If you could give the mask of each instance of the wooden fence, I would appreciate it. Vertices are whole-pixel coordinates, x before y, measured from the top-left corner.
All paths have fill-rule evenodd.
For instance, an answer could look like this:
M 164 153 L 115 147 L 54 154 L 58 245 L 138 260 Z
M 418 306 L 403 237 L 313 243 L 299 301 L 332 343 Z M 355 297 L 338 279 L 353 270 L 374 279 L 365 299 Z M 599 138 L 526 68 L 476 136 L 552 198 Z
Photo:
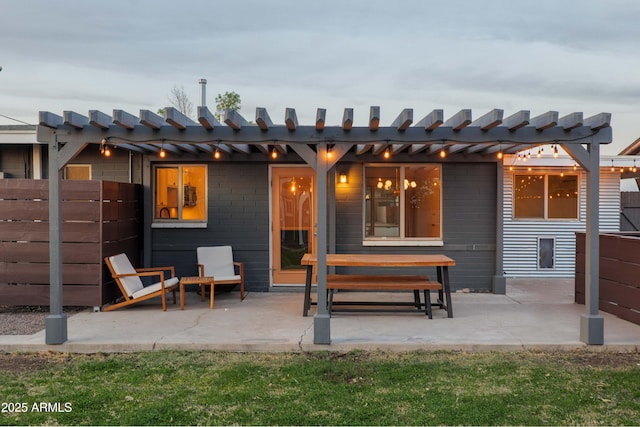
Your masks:
M 612 314 L 636 324 L 640 324 L 640 233 L 613 233 L 613 234 L 600 234 L 600 259 L 599 266 L 600 270 L 599 285 L 599 309 Z M 585 304 L 585 233 L 576 233 L 576 246 L 575 302 Z
M 123 252 L 127 253 L 135 266 L 139 259 L 139 237 L 140 185 L 102 181 L 65 181 L 61 183 L 63 287 L 63 306 L 101 306 L 117 298 L 119 291 L 104 266 L 103 257 Z M 0 305 L 49 305 L 49 229 L 48 180 L 0 179 Z

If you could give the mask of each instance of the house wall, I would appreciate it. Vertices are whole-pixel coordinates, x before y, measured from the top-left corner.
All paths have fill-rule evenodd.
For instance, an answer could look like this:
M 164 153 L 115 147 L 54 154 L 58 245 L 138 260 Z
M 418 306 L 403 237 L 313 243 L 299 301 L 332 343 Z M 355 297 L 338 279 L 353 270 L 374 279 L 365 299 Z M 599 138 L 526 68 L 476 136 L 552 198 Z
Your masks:
M 340 164 L 336 167 L 337 173 L 348 173 L 348 184 L 336 184 L 336 251 L 347 253 L 429 253 L 444 254 L 456 260 L 456 266 L 450 269 L 450 278 L 453 290 L 466 289 L 477 291 L 489 291 L 492 287 L 492 281 L 495 274 L 496 208 L 497 176 L 495 163 L 443 163 L 443 229 L 444 245 L 433 247 L 396 247 L 379 247 L 363 246 L 363 214 L 362 210 L 363 194 L 363 163 Z M 399 269 L 397 274 L 408 274 L 408 269 Z M 435 269 L 429 272 L 430 277 L 436 278 Z M 362 272 L 355 268 L 347 269 L 342 271 Z M 385 269 L 385 273 L 390 273 L 390 269 Z M 416 273 L 425 273 L 416 269 Z
M 107 159 L 100 154 L 98 146 L 94 145 L 89 145 L 67 164 L 91 164 L 92 172 L 91 179 L 108 181 L 141 183 L 141 165 L 142 158 L 140 154 L 135 153 L 122 149 L 112 149 L 112 155 Z
M 234 254 L 234 260 L 245 263 L 245 290 L 262 292 L 269 290 L 269 180 L 268 163 L 215 162 L 208 165 L 208 221 L 206 229 L 174 228 L 176 229 L 156 228 L 151 229 L 152 253 L 152 265 L 174 265 L 178 276 L 197 275 L 196 247 L 203 246 L 232 245 Z
M 443 200 L 444 246 L 428 247 L 371 247 L 362 245 L 363 226 L 362 195 L 363 163 L 340 163 L 335 169 L 349 174 L 349 184 L 336 184 L 336 204 L 335 215 L 337 252 L 372 253 L 443 253 L 456 260 L 457 265 L 449 270 L 453 290 L 466 288 L 477 291 L 491 290 L 495 267 L 496 206 L 496 163 L 447 163 L 443 165 Z M 170 228 L 151 228 L 152 254 L 151 265 L 175 265 L 178 276 L 197 275 L 196 250 L 197 246 L 233 245 L 234 259 L 245 263 L 246 289 L 253 291 L 268 291 L 270 282 L 269 271 L 269 171 L 267 163 L 215 162 L 208 166 L 208 221 L 206 229 Z M 409 269 L 400 269 L 397 274 L 410 274 Z M 435 278 L 436 273 L 434 269 L 427 274 Z M 388 268 L 384 273 L 392 273 Z M 425 273 L 419 269 L 416 273 Z
M 504 175 L 504 207 L 503 211 L 504 229 L 504 265 L 505 275 L 509 277 L 574 277 L 575 271 L 575 232 L 584 231 L 586 224 L 586 187 L 587 177 L 585 173 L 581 173 L 579 177 L 580 193 L 580 219 L 575 221 L 542 221 L 514 220 L 513 215 L 513 185 L 514 173 L 505 168 Z M 618 231 L 620 223 L 620 177 L 618 172 L 613 173 L 602 167 L 600 183 L 600 228 L 601 232 L 610 231 Z M 556 265 L 554 269 L 547 269 L 541 270 L 537 268 L 537 246 L 539 237 L 555 237 L 556 243 L 555 259 Z M 536 168 L 537 172 L 558 172 L 558 169 L 542 168 Z

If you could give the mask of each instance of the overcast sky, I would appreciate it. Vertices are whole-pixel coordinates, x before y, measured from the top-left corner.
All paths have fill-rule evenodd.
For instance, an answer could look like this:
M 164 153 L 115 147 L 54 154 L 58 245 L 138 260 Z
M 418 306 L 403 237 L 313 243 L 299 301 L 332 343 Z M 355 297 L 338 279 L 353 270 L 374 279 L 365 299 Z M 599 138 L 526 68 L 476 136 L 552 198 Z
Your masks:
M 207 78 L 207 104 L 213 111 L 215 95 L 233 90 L 242 96 L 241 114 L 248 120 L 255 120 L 255 107 L 266 107 L 274 123 L 283 123 L 285 107 L 295 108 L 300 124 L 313 124 L 317 108 L 327 108 L 327 125 L 339 124 L 344 108 L 354 108 L 354 126 L 367 126 L 370 105 L 381 106 L 381 125 L 389 125 L 404 108 L 413 108 L 416 122 L 435 108 L 442 108 L 446 119 L 464 108 L 472 108 L 474 119 L 494 108 L 504 109 L 505 117 L 524 108 L 534 116 L 553 109 L 563 115 L 582 110 L 586 117 L 605 111 L 613 114 L 614 143 L 602 152 L 614 155 L 640 136 L 640 1 L 634 0 L 392 0 L 325 0 L 321 1 L 193 0 L 114 0 L 92 1 L 70 0 L 1 0 L 0 11 L 0 114 L 35 124 L 40 110 L 61 114 L 65 109 L 85 114 L 93 108 L 111 114 L 113 109 L 122 109 L 137 115 L 140 109 L 155 110 L 168 105 L 172 87 L 183 87 L 195 106 L 200 102 L 199 78 Z M 0 124 L 18 124 L 1 117 Z

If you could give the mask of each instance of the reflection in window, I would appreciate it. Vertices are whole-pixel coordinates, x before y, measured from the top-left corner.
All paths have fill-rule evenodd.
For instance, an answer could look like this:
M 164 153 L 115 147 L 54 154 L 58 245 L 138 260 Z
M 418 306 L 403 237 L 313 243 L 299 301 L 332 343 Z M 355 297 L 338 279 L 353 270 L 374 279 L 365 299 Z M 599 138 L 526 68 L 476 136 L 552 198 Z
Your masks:
M 206 166 L 198 165 L 177 165 L 173 166 L 158 166 L 155 170 L 155 203 L 154 220 L 205 221 L 207 216 L 206 207 L 206 181 L 207 173 Z
M 381 167 L 371 166 L 365 168 L 365 238 L 390 238 L 403 239 L 417 238 L 422 239 L 441 238 L 441 170 L 440 165 L 414 165 L 412 166 L 401 166 Z
M 522 219 L 578 219 L 578 175 L 562 174 L 526 174 L 514 176 L 514 217 Z

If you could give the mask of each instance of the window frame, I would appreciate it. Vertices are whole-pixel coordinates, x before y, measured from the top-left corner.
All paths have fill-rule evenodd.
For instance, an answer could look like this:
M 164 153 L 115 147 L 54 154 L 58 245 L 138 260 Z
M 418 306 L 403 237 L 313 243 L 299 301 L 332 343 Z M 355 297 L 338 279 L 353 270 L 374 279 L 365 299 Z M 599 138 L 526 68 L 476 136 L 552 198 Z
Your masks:
M 426 162 L 428 163 L 364 163 L 362 167 L 362 246 L 369 246 L 444 246 L 444 238 L 443 234 L 444 230 L 443 222 L 444 218 L 443 193 L 443 176 L 442 163 Z M 403 183 L 406 176 L 406 168 L 435 165 L 438 169 L 440 190 L 439 195 L 439 237 L 403 237 L 406 226 L 406 210 L 405 191 L 400 191 L 399 206 L 399 221 L 400 237 L 380 237 L 366 236 L 367 218 L 366 210 L 367 200 L 367 168 L 399 168 L 400 172 L 398 178 L 398 182 Z
M 539 171 L 512 171 L 512 220 L 516 221 L 531 222 L 535 221 L 556 222 L 575 222 L 581 220 L 581 173 L 573 172 Z M 572 176 L 576 177 L 576 190 L 577 194 L 576 201 L 576 216 L 572 218 L 553 218 L 549 217 L 549 176 L 559 177 L 566 176 Z M 540 176 L 541 174 L 544 178 L 543 189 L 543 217 L 522 217 L 516 216 L 516 208 L 517 198 L 516 189 L 518 176 Z
M 208 201 L 209 197 L 208 190 L 208 164 L 204 163 L 157 163 L 152 165 L 151 178 L 152 182 L 151 189 L 151 228 L 207 228 L 208 220 Z M 182 215 L 184 196 L 183 169 L 190 167 L 204 167 L 204 191 L 203 189 L 204 199 L 200 202 L 204 203 L 204 219 L 183 219 Z M 178 198 L 178 218 L 156 218 L 155 212 L 157 205 L 157 169 L 178 168 L 178 181 L 177 186 Z

